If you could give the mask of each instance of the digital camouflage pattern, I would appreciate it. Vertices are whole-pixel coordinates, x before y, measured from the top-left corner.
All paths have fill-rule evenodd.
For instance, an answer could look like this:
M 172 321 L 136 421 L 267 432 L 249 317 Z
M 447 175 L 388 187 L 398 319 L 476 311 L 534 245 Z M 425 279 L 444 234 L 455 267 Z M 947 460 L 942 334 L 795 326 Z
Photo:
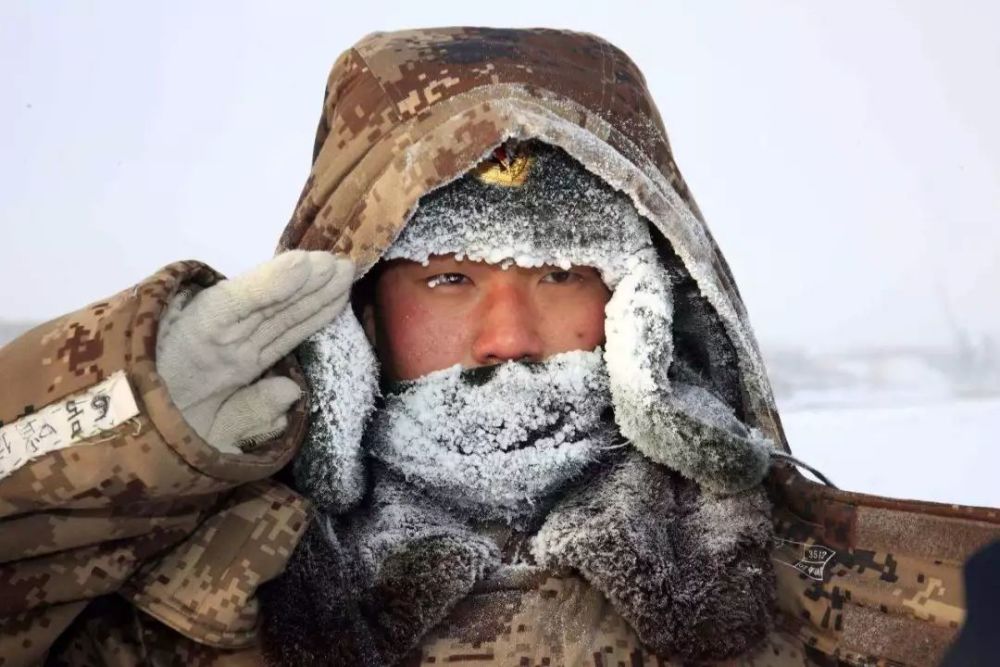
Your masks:
M 794 473 L 779 471 L 770 478 L 778 540 L 772 556 L 778 565 L 780 627 L 796 638 L 814 664 L 896 665 L 938 665 L 966 615 L 961 567 L 965 560 L 981 547 L 1000 538 L 1000 514 L 999 510 L 890 499 L 830 489 L 813 483 Z
M 829 667 L 841 665 L 938 665 L 964 617 L 961 565 L 966 556 L 997 537 L 1000 512 L 911 501 L 899 501 L 832 490 L 782 470 L 768 483 L 776 506 L 777 543 L 772 554 L 777 569 L 779 613 L 775 629 L 761 647 L 746 657 L 721 664 L 745 667 Z M 651 654 L 608 602 L 581 579 L 567 572 L 549 572 L 512 578 L 506 586 L 483 584 L 464 603 L 460 604 L 405 664 L 410 666 L 440 664 L 561 665 L 609 666 L 614 665 L 680 667 L 678 663 Z
M 223 455 L 200 440 L 184 423 L 155 372 L 156 321 L 169 297 L 186 281 L 209 285 L 219 277 L 201 264 L 173 264 L 132 290 L 41 327 L 0 349 L 0 420 L 7 424 L 125 369 L 142 411 L 137 419 L 90 443 L 54 452 L 27 465 L 0 483 L 0 665 L 59 664 L 255 664 L 253 590 L 279 569 L 303 530 L 305 502 L 267 478 L 293 455 L 305 427 L 305 398 L 294 408 L 287 434 L 248 455 Z M 756 343 L 735 283 L 672 157 L 665 130 L 639 70 L 623 52 L 594 36 L 561 31 L 446 28 L 371 34 L 337 59 L 328 81 L 311 173 L 278 248 L 325 249 L 350 255 L 366 271 L 394 239 L 423 194 L 463 174 L 508 137 L 538 138 L 560 147 L 626 194 L 676 251 L 724 328 L 739 360 L 745 418 L 787 449 Z M 776 508 L 779 613 L 776 630 L 755 654 L 733 664 L 761 667 L 849 665 L 934 665 L 962 621 L 961 563 L 979 546 L 1000 536 L 998 511 L 894 500 L 837 491 L 811 483 L 790 469 L 777 469 L 768 483 Z M 552 573 L 507 591 L 479 591 L 462 604 L 413 657 L 412 664 L 545 664 L 628 665 L 671 664 L 644 653 L 629 628 L 579 579 L 567 573 Z M 577 620 L 559 639 L 552 631 L 551 615 Z M 301 381 L 293 363 L 279 369 Z
M 124 595 L 145 612 L 197 640 L 222 647 L 252 644 L 255 607 L 251 601 L 256 585 L 280 572 L 306 522 L 306 502 L 268 478 L 292 457 L 306 425 L 305 399 L 293 408 L 287 434 L 245 455 L 224 455 L 201 440 L 185 423 L 156 372 L 154 355 L 158 318 L 169 298 L 185 283 L 209 285 L 220 277 L 200 263 L 184 262 L 170 265 L 136 287 L 30 331 L 0 349 L 0 421 L 8 425 L 100 382 L 113 372 L 124 370 L 141 411 L 136 417 L 81 444 L 47 453 L 0 479 L 0 666 L 35 664 L 92 599 L 111 594 Z M 301 381 L 296 368 L 286 361 L 281 369 Z
M 572 665 L 584 667 L 681 667 L 682 663 L 659 657 L 644 647 L 634 632 L 603 596 L 580 578 L 567 571 L 521 577 L 521 588 L 509 587 L 491 590 L 485 585 L 456 608 L 435 632 L 431 633 L 422 647 L 401 664 L 405 667 L 447 664 L 545 665 Z M 751 657 L 715 664 L 737 667 L 796 667 L 810 665 L 798 640 L 787 632 L 779 630 L 772 633 Z
M 521 577 L 520 587 L 499 587 L 491 591 L 488 582 L 458 606 L 438 628 L 428 636 L 423 646 L 403 665 L 450 664 L 456 662 L 488 662 L 501 665 L 559 665 L 669 665 L 644 648 L 634 632 L 603 596 L 583 580 L 569 572 L 544 572 Z
M 352 255 L 362 272 L 373 264 L 397 235 L 423 194 L 464 174 L 508 137 L 541 139 L 557 145 L 627 194 L 672 246 L 723 324 L 739 359 L 746 419 L 788 450 L 761 359 L 736 285 L 673 159 L 664 127 L 638 68 L 616 47 L 594 36 L 553 30 L 508 30 L 488 28 L 445 28 L 371 34 L 339 58 L 330 74 L 315 147 L 313 168 L 279 248 L 327 249 Z M 936 665 L 962 618 L 961 564 L 977 547 L 1000 536 L 1000 515 L 995 511 L 891 500 L 836 491 L 808 482 L 792 469 L 780 469 L 768 481 L 775 501 L 778 538 L 774 554 L 779 580 L 779 624 L 766 646 L 742 664 L 761 666 L 856 664 Z M 423 648 L 415 663 L 575 664 L 657 664 L 657 659 L 647 655 L 635 663 L 636 638 L 599 599 L 588 603 L 579 581 L 563 578 L 496 599 L 473 596 Z M 594 655 L 574 663 L 562 638 L 554 644 L 540 639 L 561 595 L 568 595 L 584 608 L 575 618 L 591 618 L 591 640 L 579 643 L 595 649 Z M 497 636 L 469 638 L 467 625 L 479 628 L 492 624 Z
M 734 281 L 672 157 L 665 130 L 639 69 L 621 50 L 594 36 L 564 31 L 479 28 L 443 28 L 371 34 L 337 59 L 329 78 L 314 151 L 314 164 L 291 220 L 282 235 L 278 249 L 330 250 L 352 256 L 363 274 L 395 239 L 422 195 L 466 173 L 507 138 L 535 138 L 559 146 L 607 182 L 629 194 L 636 206 L 676 249 L 730 336 L 743 374 L 744 413 L 765 432 L 784 442 L 763 364 Z

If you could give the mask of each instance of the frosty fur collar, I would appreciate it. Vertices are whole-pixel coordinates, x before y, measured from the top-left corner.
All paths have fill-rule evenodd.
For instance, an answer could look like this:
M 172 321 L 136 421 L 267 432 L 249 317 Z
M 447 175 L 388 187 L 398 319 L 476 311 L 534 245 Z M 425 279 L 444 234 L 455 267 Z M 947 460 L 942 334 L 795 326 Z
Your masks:
M 464 370 L 458 365 L 401 384 L 386 395 L 384 406 L 376 412 L 366 439 L 368 454 L 420 490 L 455 510 L 480 519 L 522 523 L 612 445 L 618 433 L 610 419 L 611 398 L 601 350 L 560 353 L 540 363 L 508 362 L 500 365 Z
M 760 488 L 723 498 L 705 495 L 697 485 L 632 450 L 619 451 L 575 483 L 551 509 L 531 543 L 540 567 L 573 569 L 602 593 L 656 655 L 700 662 L 731 658 L 749 651 L 768 633 L 774 598 L 773 573 L 770 558 L 770 520 L 767 500 Z M 500 567 L 498 545 L 379 466 L 372 501 L 346 518 L 321 517 L 311 525 L 281 577 L 261 587 L 263 651 L 271 665 L 396 665 L 419 645 L 422 637 L 446 618 L 451 610 Z

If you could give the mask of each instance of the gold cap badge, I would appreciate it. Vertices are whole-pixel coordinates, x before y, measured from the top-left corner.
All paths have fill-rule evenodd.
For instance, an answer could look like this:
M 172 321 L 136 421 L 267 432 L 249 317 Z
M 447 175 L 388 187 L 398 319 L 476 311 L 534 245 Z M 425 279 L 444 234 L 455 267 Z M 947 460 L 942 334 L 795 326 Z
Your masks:
M 491 157 L 484 160 L 475 167 L 473 171 L 475 175 L 481 182 L 506 187 L 518 187 L 524 184 L 535 160 L 534 156 L 522 154 L 518 155 L 513 155 L 510 149 L 502 145 L 495 149 Z

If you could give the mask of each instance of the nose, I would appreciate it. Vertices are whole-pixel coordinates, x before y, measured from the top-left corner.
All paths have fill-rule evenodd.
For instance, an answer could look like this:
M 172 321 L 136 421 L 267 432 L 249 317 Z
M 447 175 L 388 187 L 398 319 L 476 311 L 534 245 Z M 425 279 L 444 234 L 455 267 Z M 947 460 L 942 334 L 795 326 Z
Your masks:
M 511 360 L 538 361 L 543 360 L 543 342 L 538 331 L 537 313 L 526 292 L 515 285 L 500 285 L 491 289 L 483 303 L 478 331 L 472 346 L 472 355 L 475 362 L 480 365 L 496 364 Z

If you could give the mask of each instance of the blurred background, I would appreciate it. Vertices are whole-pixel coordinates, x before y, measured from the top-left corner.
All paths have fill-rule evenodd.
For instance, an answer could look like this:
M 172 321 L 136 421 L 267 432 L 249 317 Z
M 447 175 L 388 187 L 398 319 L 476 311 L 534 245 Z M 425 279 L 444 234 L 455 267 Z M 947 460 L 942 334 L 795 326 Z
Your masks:
M 675 155 L 734 271 L 767 359 L 792 449 L 846 489 L 953 503 L 1000 506 L 1000 447 L 1000 103 L 1000 4 L 993 2 L 693 2 L 269 2 L 157 3 L 5 0 L 0 6 L 0 344 L 29 326 L 118 291 L 174 259 L 197 258 L 232 276 L 270 257 L 307 173 L 326 75 L 335 57 L 367 32 L 436 25 L 549 26 L 598 33 L 627 51 L 643 70 L 665 120 Z

